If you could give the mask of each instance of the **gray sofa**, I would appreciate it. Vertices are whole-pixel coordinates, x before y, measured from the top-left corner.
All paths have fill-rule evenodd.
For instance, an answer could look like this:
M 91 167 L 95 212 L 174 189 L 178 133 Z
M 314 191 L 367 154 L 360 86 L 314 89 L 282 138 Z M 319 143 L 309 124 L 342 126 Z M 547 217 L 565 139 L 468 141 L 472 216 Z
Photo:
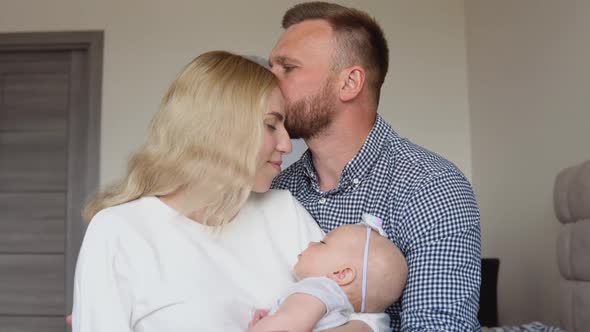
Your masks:
M 590 332 L 590 160 L 578 165 L 562 170 L 556 177 L 554 189 L 554 207 L 557 218 L 562 224 L 557 243 L 558 263 L 561 276 L 560 289 L 561 287 L 560 312 L 561 326 L 571 332 Z

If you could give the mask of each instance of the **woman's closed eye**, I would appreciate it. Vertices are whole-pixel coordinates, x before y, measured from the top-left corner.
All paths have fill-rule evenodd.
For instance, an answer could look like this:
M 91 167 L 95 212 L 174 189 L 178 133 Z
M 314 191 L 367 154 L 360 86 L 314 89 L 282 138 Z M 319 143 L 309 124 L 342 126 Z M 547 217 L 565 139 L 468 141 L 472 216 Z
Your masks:
M 273 113 L 269 114 L 264 121 L 264 125 L 268 128 L 273 131 L 277 129 L 278 120 L 276 116 L 275 117 Z
M 274 112 L 272 112 L 268 113 L 264 121 L 265 126 L 271 130 L 273 131 L 277 129 L 278 125 L 282 123 L 284 121 L 284 117 L 281 113 L 272 111 Z

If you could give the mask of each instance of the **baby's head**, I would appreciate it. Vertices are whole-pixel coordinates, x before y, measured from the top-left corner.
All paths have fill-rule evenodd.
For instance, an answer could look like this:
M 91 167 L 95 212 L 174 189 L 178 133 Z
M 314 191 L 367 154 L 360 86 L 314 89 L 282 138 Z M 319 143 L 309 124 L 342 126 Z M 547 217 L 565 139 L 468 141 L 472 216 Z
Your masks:
M 299 279 L 311 277 L 327 277 L 338 283 L 347 294 L 356 311 L 360 311 L 364 251 L 367 233 L 367 226 L 363 224 L 343 225 L 326 235 L 322 241 L 310 243 L 306 249 L 299 255 L 299 259 L 294 268 L 294 272 Z M 399 250 L 391 241 L 372 230 L 369 247 L 366 298 L 366 312 L 382 312 L 399 298 L 405 285 L 407 277 L 407 265 L 405 259 Z

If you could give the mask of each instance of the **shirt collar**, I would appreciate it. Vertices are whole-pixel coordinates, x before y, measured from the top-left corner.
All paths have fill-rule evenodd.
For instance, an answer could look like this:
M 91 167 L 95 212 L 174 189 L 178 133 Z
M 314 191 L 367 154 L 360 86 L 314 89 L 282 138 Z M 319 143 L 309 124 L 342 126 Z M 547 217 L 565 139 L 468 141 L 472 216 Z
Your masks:
M 363 180 L 364 176 L 371 168 L 378 159 L 383 146 L 387 140 L 386 137 L 393 132 L 389 125 L 378 113 L 375 122 L 362 147 L 352 160 L 349 161 L 341 173 L 339 184 L 336 190 L 343 189 L 358 185 Z M 307 149 L 301 158 L 304 171 L 310 180 L 314 188 L 319 191 L 319 186 L 317 174 L 314 168 L 310 149 Z

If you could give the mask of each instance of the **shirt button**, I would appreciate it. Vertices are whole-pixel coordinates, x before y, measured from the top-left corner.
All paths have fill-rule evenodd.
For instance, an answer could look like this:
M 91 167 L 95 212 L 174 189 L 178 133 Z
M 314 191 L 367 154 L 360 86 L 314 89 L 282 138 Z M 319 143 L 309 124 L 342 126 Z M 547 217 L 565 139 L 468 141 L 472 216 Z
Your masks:
M 360 182 L 360 180 L 356 178 L 352 180 L 353 184 L 358 185 Z
M 319 199 L 319 203 L 322 204 L 324 204 L 326 202 L 326 198 L 323 198 L 323 197 Z

